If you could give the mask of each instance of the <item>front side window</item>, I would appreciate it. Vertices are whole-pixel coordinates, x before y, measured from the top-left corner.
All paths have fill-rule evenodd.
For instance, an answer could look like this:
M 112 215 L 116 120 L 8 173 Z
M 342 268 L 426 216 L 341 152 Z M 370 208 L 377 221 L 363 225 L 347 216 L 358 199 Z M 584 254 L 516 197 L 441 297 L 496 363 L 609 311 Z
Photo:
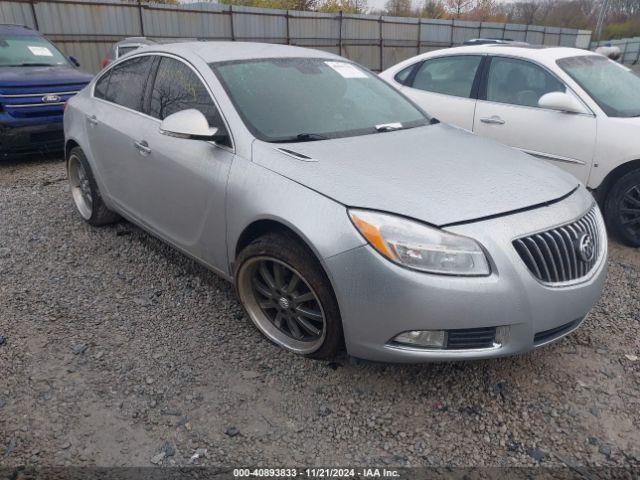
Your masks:
M 418 89 L 436 93 L 468 98 L 472 97 L 473 86 L 477 71 L 483 57 L 475 55 L 464 55 L 462 56 L 452 56 L 432 59 L 425 61 L 416 73 L 413 82 L 412 87 Z
M 557 61 L 558 65 L 585 90 L 608 116 L 615 117 L 640 117 L 640 77 L 626 68 L 603 56 L 597 55 L 586 55 L 561 59 Z
M 502 57 L 492 57 L 487 78 L 487 88 L 486 99 L 489 101 L 531 107 L 538 107 L 538 101 L 544 95 L 551 92 L 565 92 L 566 88 L 564 84 L 544 69 L 530 62 L 522 60 Z
M 210 95 L 201 81 L 191 68 L 182 62 L 168 57 L 163 57 L 160 62 L 151 95 L 150 110 L 150 115 L 161 120 L 174 113 L 188 109 L 197 109 L 206 117 L 211 127 L 219 128 L 219 133 L 223 133 L 224 124 Z
M 371 73 L 350 62 L 312 58 L 279 58 L 215 63 L 211 67 L 220 80 L 246 125 L 257 138 L 270 142 L 301 141 L 317 140 L 375 133 L 398 128 L 408 128 L 428 124 L 429 118 L 395 89 Z
M 61 52 L 52 44 L 42 37 L 35 35 L 22 35 L 0 34 L 0 67 L 42 66 L 68 66 L 69 62 Z
M 113 67 L 110 72 L 107 89 L 104 98 L 106 100 L 137 111 L 142 111 L 143 98 L 152 63 L 152 56 L 140 56 L 125 61 Z M 98 88 L 98 84 L 96 84 L 96 89 Z M 96 91 L 93 92 L 97 96 Z

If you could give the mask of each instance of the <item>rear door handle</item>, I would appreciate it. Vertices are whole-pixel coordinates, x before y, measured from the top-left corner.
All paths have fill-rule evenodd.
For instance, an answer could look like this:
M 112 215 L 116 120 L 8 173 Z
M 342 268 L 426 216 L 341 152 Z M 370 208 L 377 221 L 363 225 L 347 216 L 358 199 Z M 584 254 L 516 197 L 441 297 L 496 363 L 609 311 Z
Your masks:
M 506 122 L 500 117 L 496 115 L 492 115 L 494 116 L 482 118 L 479 120 L 483 123 L 488 124 L 502 125 Z
M 134 145 L 141 155 L 149 155 L 152 151 L 147 142 L 143 140 L 139 141 L 134 142 Z
M 98 125 L 99 123 L 96 116 L 94 115 L 90 116 L 87 116 L 87 119 L 90 124 L 94 126 Z

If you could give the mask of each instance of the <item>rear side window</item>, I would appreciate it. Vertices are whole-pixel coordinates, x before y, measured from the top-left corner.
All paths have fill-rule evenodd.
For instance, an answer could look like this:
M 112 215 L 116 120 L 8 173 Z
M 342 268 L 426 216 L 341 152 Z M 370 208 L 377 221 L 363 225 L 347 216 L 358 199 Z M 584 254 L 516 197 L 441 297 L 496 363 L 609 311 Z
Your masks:
M 150 115 L 161 120 L 174 113 L 188 109 L 197 109 L 206 117 L 211 127 L 216 127 L 223 130 L 224 124 L 207 90 L 201 81 L 191 68 L 182 62 L 168 57 L 163 57 L 160 62 L 151 95 L 150 108 Z
M 564 84 L 544 69 L 529 61 L 502 57 L 492 57 L 487 79 L 487 87 L 486 100 L 495 102 L 532 107 L 538 107 L 538 100 L 547 93 L 554 92 L 565 92 L 566 88 Z
M 475 55 L 465 55 L 463 56 L 453 56 L 437 58 L 425 61 L 419 68 L 415 75 L 412 86 L 414 88 L 426 91 L 467 98 L 471 98 L 476 73 L 483 57 Z
M 108 86 L 104 99 L 122 106 L 138 111 L 142 111 L 143 98 L 152 63 L 152 56 L 141 56 L 122 62 L 111 69 L 109 77 Z

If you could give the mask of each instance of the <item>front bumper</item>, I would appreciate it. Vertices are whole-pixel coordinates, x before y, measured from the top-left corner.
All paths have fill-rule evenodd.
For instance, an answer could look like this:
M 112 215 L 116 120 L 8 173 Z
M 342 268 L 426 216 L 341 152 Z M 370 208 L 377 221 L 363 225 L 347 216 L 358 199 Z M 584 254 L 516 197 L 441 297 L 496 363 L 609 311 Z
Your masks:
M 34 124 L 15 126 L 0 123 L 0 157 L 17 156 L 39 152 L 46 153 L 60 152 L 63 148 L 64 142 L 64 137 L 62 120 L 58 121 L 53 121 L 41 124 Z
M 542 285 L 530 272 L 512 245 L 515 238 L 568 223 L 584 215 L 593 204 L 593 198 L 583 187 L 562 202 L 533 210 L 488 220 L 447 228 L 448 231 L 476 239 L 485 247 L 492 267 L 492 274 L 485 277 L 462 277 L 435 275 L 405 269 L 386 260 L 368 245 L 325 259 L 325 263 L 333 284 L 340 308 L 348 353 L 356 357 L 379 361 L 402 362 L 477 359 L 517 354 L 551 342 L 575 330 L 601 295 L 606 275 L 606 236 L 602 239 L 605 246 L 597 264 L 588 276 L 579 283 L 561 288 Z M 398 334 L 410 330 L 449 330 L 478 328 L 499 327 L 501 339 L 490 348 L 450 350 L 410 348 L 389 342 Z M 556 332 L 541 340 L 541 332 Z

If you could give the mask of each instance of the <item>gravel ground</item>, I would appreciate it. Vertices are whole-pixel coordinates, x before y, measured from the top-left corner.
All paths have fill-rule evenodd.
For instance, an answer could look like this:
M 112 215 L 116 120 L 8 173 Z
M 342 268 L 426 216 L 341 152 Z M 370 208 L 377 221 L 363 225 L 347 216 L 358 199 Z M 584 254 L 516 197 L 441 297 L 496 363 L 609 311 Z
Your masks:
M 64 166 L 60 160 L 33 159 L 0 165 L 0 336 L 0 464 L 129 466 L 201 464 L 220 466 L 384 465 L 403 466 L 438 465 L 481 466 L 528 465 L 640 466 L 640 290 L 640 252 L 612 244 L 606 292 L 581 330 L 551 346 L 519 357 L 487 361 L 407 366 L 367 363 L 343 357 L 330 364 L 298 358 L 266 342 L 245 317 L 230 285 L 129 223 L 98 229 L 85 225 L 75 212 L 66 185 Z

